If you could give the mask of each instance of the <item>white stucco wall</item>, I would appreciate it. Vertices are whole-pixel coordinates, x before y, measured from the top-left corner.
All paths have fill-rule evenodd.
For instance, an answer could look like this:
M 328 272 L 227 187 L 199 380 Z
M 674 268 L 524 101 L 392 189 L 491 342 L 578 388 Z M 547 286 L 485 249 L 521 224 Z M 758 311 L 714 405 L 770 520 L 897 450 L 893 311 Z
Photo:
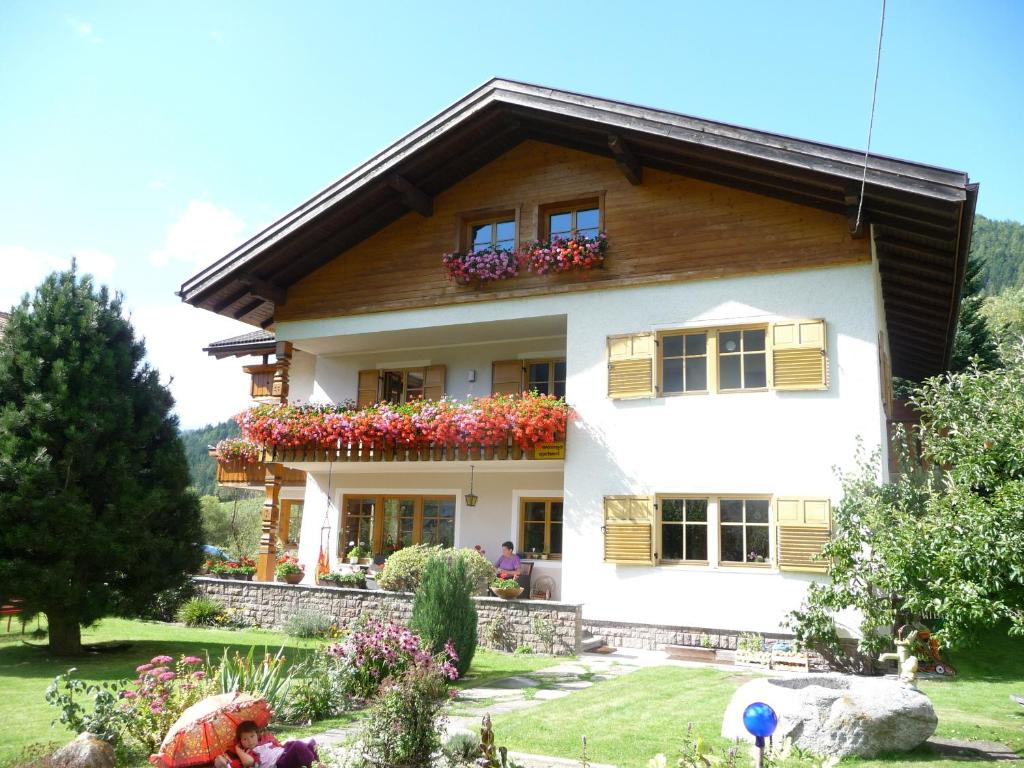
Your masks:
M 480 497 L 476 507 L 466 507 L 463 496 L 469 491 L 469 462 L 458 462 L 435 471 L 419 466 L 404 472 L 395 465 L 376 465 L 373 471 L 352 471 L 340 464 L 333 472 L 310 472 L 307 477 L 299 559 L 303 564 L 315 564 L 318 560 L 321 541 L 329 542 L 332 568 L 336 568 L 344 554 L 338 547 L 342 502 L 345 495 L 393 495 L 397 493 L 416 495 L 436 494 L 456 496 L 455 545 L 459 547 L 482 546 L 489 561 L 497 560 L 503 540 L 518 540 L 518 501 L 521 496 L 562 496 L 563 478 L 560 462 L 551 463 L 546 471 L 510 471 L 505 467 L 495 470 L 488 468 L 488 462 L 474 462 L 474 493 Z M 555 580 L 557 590 L 561 580 L 561 564 L 553 561 L 535 563 L 534 576 L 549 575 Z M 307 581 L 314 581 L 313 570 L 307 566 Z M 329 495 L 333 502 L 328 513 L 326 501 Z M 331 530 L 321 532 L 325 526 Z
M 602 504 L 604 495 L 674 493 L 828 496 L 837 502 L 840 488 L 832 467 L 851 467 L 858 436 L 870 451 L 882 442 L 884 424 L 878 370 L 877 342 L 881 316 L 875 265 L 867 264 L 766 275 L 600 291 L 279 324 L 277 336 L 303 346 L 301 340 L 491 320 L 566 315 L 567 399 L 579 415 L 569 432 L 564 474 L 565 520 L 561 599 L 582 603 L 587 618 L 777 632 L 786 613 L 799 605 L 810 577 L 762 569 L 672 566 L 619 566 L 602 562 Z M 611 334 L 757 323 L 789 318 L 825 318 L 831 387 L 821 392 L 759 392 L 701 395 L 614 402 L 607 398 L 606 337 Z M 464 382 L 469 367 L 478 371 L 475 393 L 487 393 L 490 362 L 524 350 L 514 342 L 381 355 L 318 357 L 312 399 L 341 399 L 354 396 L 355 372 L 382 362 L 425 358 L 449 365 L 448 392 L 460 396 L 469 391 Z M 303 526 L 318 547 L 321 518 L 309 498 L 311 490 L 323 497 L 323 478 L 310 475 Z M 503 497 L 497 515 L 514 516 L 513 487 L 497 486 L 487 492 Z M 388 475 L 389 488 L 423 488 L 428 478 Z M 467 522 L 466 536 L 482 536 Z M 381 487 L 361 478 L 359 487 Z M 451 481 L 439 473 L 440 488 Z

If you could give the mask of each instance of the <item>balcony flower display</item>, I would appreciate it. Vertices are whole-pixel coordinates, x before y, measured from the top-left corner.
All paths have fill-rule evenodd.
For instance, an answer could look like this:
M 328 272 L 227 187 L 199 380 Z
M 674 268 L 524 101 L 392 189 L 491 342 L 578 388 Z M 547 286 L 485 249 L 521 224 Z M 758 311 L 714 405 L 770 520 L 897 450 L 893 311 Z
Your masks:
M 251 462 L 259 460 L 260 448 L 244 438 L 236 437 L 223 439 L 215 446 L 215 455 L 218 461 L 224 463 L 235 461 Z
M 467 284 L 475 280 L 482 286 L 488 282 L 517 276 L 519 269 L 519 257 L 513 250 L 490 248 L 485 250 L 451 252 L 443 255 L 442 262 L 450 279 L 463 284 Z
M 603 264 L 607 248 L 607 238 L 605 232 L 600 232 L 594 237 L 578 234 L 570 238 L 553 237 L 549 240 L 530 243 L 521 254 L 520 261 L 526 269 L 536 274 L 545 274 L 562 272 L 587 270 Z
M 369 445 L 399 448 L 494 446 L 505 445 L 510 439 L 525 452 L 540 443 L 564 439 L 570 409 L 561 398 L 533 393 L 504 395 L 476 398 L 463 402 L 445 398 L 436 401 L 419 400 L 399 405 L 384 402 L 361 409 L 350 404 L 334 405 L 256 405 L 237 417 L 244 438 L 260 448 L 305 448 L 338 449 L 346 446 Z

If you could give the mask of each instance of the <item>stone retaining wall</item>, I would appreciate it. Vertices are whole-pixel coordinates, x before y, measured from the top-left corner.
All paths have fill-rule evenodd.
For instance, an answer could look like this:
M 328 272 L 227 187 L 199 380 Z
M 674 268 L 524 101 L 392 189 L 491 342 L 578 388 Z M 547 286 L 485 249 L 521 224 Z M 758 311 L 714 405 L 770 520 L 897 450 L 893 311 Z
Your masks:
M 413 595 L 408 593 L 264 582 L 251 582 L 202 577 L 196 577 L 195 582 L 200 593 L 223 603 L 253 625 L 281 630 L 289 618 L 299 610 L 314 611 L 346 623 L 362 615 L 382 615 L 401 623 L 407 623 L 411 615 Z M 488 628 L 494 624 L 502 626 L 498 644 L 508 651 L 525 644 L 542 653 L 552 652 L 556 655 L 575 655 L 581 653 L 582 613 L 580 605 L 552 601 L 520 600 L 509 601 L 494 597 L 474 597 L 478 616 L 478 636 L 481 644 L 490 644 Z M 541 617 L 554 628 L 554 644 L 550 649 L 538 638 L 534 625 L 535 617 Z
M 599 620 L 583 619 L 583 630 L 596 637 L 603 638 L 607 644 L 616 647 L 662 650 L 666 645 L 679 645 L 711 648 L 721 651 L 735 651 L 740 633 L 735 631 L 649 624 L 638 624 Z M 792 639 L 792 635 L 758 633 L 768 641 Z

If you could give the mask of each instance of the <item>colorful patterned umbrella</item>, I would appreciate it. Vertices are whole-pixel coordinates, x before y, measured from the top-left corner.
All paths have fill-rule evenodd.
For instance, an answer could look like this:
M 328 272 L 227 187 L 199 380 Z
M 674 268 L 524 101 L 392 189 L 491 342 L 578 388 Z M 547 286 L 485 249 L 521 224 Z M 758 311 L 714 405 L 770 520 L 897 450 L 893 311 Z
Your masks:
M 184 768 L 212 763 L 215 758 L 234 746 L 237 726 L 244 721 L 253 721 L 259 729 L 265 727 L 270 720 L 271 712 L 265 700 L 245 693 L 235 692 L 208 697 L 185 710 L 169 731 L 162 743 L 159 754 L 150 756 L 149 761 L 159 768 Z

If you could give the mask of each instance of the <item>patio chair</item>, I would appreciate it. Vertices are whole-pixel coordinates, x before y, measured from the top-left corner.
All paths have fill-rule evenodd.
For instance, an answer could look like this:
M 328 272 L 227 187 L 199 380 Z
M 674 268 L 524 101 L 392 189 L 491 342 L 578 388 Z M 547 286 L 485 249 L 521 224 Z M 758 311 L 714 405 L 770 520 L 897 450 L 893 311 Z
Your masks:
M 524 589 L 523 595 L 525 598 L 529 598 L 531 581 L 534 563 L 525 562 L 520 564 L 520 574 L 517 579 L 517 583 Z
M 9 634 L 13 617 L 18 616 L 22 613 L 21 605 L 22 600 L 15 598 L 10 598 L 11 603 L 0 605 L 0 617 L 6 616 L 8 618 L 7 629 Z M 22 626 L 22 633 L 24 633 L 25 629 L 24 624 Z

